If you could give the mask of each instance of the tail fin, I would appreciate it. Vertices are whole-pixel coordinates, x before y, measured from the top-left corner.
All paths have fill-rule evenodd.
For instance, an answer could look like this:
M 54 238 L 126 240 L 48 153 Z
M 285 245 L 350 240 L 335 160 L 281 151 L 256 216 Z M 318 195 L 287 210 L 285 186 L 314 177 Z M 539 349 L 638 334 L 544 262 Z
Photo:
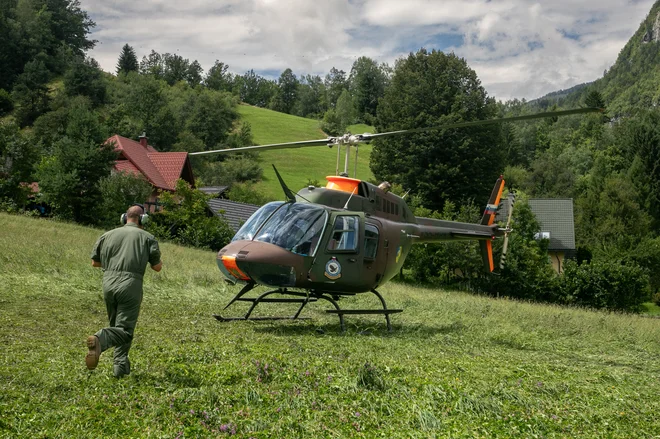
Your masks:
M 499 205 L 505 182 L 501 175 L 496 182 L 486 207 L 482 218 L 480 224 L 485 225 L 492 225 L 494 221 L 497 210 Z
M 501 175 L 496 182 L 487 204 L 482 218 L 480 222 L 481 225 L 492 225 L 494 222 L 496 213 L 499 205 L 505 182 Z M 479 241 L 484 268 L 489 273 L 493 272 L 494 268 L 492 245 L 492 240 L 483 240 Z

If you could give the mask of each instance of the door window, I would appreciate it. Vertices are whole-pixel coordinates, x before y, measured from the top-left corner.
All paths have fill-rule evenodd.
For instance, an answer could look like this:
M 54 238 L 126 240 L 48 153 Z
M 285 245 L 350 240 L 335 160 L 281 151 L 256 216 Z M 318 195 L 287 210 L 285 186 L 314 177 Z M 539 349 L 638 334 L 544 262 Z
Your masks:
M 364 259 L 375 259 L 377 253 L 379 234 L 378 229 L 374 226 L 369 224 L 365 224 L 365 242 L 364 246 L 365 248 Z
M 328 244 L 327 250 L 353 252 L 357 251 L 359 227 L 359 217 L 355 216 L 338 216 L 335 221 L 331 238 Z

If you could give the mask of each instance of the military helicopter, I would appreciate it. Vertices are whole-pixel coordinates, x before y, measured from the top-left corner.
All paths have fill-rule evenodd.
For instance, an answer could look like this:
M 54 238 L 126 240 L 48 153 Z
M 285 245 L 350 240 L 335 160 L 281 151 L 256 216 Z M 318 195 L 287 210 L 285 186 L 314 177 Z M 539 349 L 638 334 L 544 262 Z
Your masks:
M 399 313 L 402 309 L 388 309 L 384 298 L 376 289 L 398 274 L 413 245 L 451 240 L 478 240 L 485 270 L 489 273 L 494 271 L 492 240 L 504 236 L 501 264 L 505 261 L 511 218 L 511 208 L 506 226 L 501 227 L 494 221 L 505 183 L 501 176 L 497 179 L 480 222 L 475 224 L 416 217 L 403 199 L 389 191 L 390 185 L 386 181 L 378 185 L 348 176 L 350 149 L 359 145 L 378 138 L 444 129 L 572 115 L 602 110 L 593 107 L 504 118 L 447 124 L 439 126 L 372 134 L 347 135 L 322 139 L 189 153 L 192 155 L 217 154 L 319 146 L 337 147 L 337 175 L 326 177 L 326 187 L 307 186 L 295 194 L 289 189 L 276 168 L 275 172 L 284 192 L 287 201 L 270 202 L 259 209 L 240 228 L 230 243 L 217 253 L 217 264 L 227 282 L 244 286 L 224 309 L 239 301 L 252 303 L 248 311 L 241 317 L 214 316 L 218 321 L 298 319 L 307 304 L 321 300 L 329 302 L 334 308 L 326 311 L 338 315 L 341 329 L 345 330 L 344 314 L 381 314 L 385 316 L 388 330 L 392 330 L 390 314 Z M 252 317 L 253 310 L 261 303 L 294 303 L 300 305 L 294 315 L 285 317 Z M 337 302 L 341 298 L 371 291 L 379 300 L 382 307 L 371 309 L 343 309 Z M 247 293 L 259 285 L 275 288 L 254 297 L 246 297 Z M 344 172 L 338 173 L 342 145 L 345 149 Z

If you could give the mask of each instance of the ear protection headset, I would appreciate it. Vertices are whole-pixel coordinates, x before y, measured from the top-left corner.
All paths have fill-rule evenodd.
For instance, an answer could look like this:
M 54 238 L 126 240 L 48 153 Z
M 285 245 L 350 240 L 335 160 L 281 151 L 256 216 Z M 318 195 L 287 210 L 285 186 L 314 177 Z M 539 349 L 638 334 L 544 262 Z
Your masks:
M 138 220 L 138 224 L 143 226 L 147 224 L 149 220 L 149 215 L 145 213 L 144 213 L 139 216 Z M 122 213 L 120 221 L 123 226 L 127 223 L 127 217 L 126 213 Z M 138 203 L 135 203 L 128 207 L 138 206 L 142 208 L 143 212 L 145 212 L 146 211 L 143 205 Z

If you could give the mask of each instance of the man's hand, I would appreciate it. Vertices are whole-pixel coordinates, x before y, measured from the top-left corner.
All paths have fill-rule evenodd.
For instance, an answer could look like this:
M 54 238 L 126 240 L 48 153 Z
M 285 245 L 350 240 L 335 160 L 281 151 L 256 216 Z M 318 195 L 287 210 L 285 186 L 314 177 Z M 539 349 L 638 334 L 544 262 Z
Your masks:
M 155 272 L 160 272 L 162 268 L 162 261 L 155 265 L 151 266 L 152 270 L 157 271 Z
M 94 267 L 98 268 L 102 267 L 102 266 L 101 262 L 97 261 L 92 259 L 92 267 Z

